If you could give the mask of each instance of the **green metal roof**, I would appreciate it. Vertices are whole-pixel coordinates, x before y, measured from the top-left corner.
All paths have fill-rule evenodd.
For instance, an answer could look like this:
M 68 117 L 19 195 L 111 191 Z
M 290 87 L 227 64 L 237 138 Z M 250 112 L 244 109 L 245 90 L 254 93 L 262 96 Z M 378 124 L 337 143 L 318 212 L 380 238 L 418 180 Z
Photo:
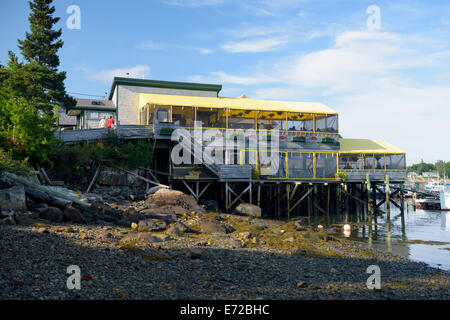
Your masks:
M 162 88 L 179 89 L 192 90 L 211 91 L 218 92 L 222 89 L 222 85 L 181 82 L 164 81 L 156 80 L 150 80 L 130 78 L 114 77 L 113 83 L 110 92 L 108 100 L 111 100 L 117 85 L 128 85 L 132 86 L 153 87 Z

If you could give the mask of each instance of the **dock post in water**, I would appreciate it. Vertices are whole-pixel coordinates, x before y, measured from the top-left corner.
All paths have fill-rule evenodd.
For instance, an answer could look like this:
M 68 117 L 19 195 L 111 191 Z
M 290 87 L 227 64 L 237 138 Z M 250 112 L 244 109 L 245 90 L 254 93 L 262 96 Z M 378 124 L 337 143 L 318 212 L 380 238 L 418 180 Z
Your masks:
M 390 192 L 389 179 L 389 175 L 386 175 L 385 178 L 385 186 L 386 204 L 386 208 L 387 218 L 390 219 Z
M 290 207 L 290 184 L 286 184 L 287 203 L 287 218 L 289 222 L 290 219 L 290 210 L 291 212 Z
M 368 172 L 366 175 L 366 181 L 367 199 L 367 209 L 369 216 L 372 212 L 371 197 L 371 190 L 370 177 Z
M 404 212 L 404 185 L 402 182 L 400 185 L 400 199 L 401 213 L 403 216 Z
M 348 223 L 349 221 L 349 201 L 348 190 L 348 186 L 345 182 L 344 184 L 345 204 L 345 222 Z

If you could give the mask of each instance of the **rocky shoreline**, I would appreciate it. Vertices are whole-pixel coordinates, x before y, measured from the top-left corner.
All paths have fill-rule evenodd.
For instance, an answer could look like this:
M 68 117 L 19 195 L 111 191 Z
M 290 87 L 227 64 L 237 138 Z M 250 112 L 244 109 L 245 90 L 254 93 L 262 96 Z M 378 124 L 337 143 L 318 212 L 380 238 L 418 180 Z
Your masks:
M 192 197 L 177 191 L 155 188 L 141 201 L 124 196 L 118 203 L 92 198 L 94 205 L 87 209 L 68 204 L 64 210 L 27 201 L 29 211 L 5 218 L 12 222 L 0 224 L 0 254 L 2 267 L 0 271 L 0 299 L 398 299 L 449 299 L 449 273 L 387 253 L 367 249 L 362 245 L 346 239 L 336 238 L 328 231 L 308 226 L 301 220 L 286 222 L 261 219 L 257 209 L 246 205 L 237 215 L 208 211 Z M 366 282 L 369 275 L 366 271 L 369 265 L 378 265 L 381 270 L 381 290 L 367 290 Z M 69 290 L 66 285 L 69 265 L 78 265 L 81 270 L 81 290 Z M 102 199 L 114 199 L 109 193 L 101 195 Z

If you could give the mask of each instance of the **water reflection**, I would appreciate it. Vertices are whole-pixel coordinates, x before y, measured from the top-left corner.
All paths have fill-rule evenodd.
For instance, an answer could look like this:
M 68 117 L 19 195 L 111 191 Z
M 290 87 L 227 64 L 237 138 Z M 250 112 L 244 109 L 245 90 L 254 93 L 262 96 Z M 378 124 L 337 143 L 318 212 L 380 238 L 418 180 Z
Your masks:
M 450 212 L 415 210 L 405 202 L 405 211 L 403 215 L 397 207 L 391 206 L 389 219 L 386 214 L 368 215 L 358 207 L 352 212 L 344 212 L 340 215 L 331 215 L 327 217 L 310 217 L 313 225 L 323 224 L 327 228 L 334 227 L 337 236 L 345 237 L 366 243 L 368 247 L 382 250 L 407 257 L 413 260 L 425 262 L 435 267 L 450 270 Z M 342 226 L 347 223 L 352 227 L 351 231 L 345 231 Z M 386 213 L 386 204 L 379 208 Z
M 441 217 L 441 229 L 445 231 L 450 231 L 450 212 L 442 212 Z

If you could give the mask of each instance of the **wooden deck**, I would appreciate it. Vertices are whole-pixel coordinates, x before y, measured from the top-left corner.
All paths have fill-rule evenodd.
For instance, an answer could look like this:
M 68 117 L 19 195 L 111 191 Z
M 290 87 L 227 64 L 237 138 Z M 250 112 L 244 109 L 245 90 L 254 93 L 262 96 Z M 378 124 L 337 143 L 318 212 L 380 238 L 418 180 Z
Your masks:
M 82 142 L 92 142 L 109 138 L 107 137 L 113 135 L 123 139 L 139 139 L 152 138 L 154 135 L 153 126 L 141 125 L 120 125 L 115 128 L 83 129 L 85 130 L 73 130 L 57 131 L 55 134 L 56 137 L 61 140 L 67 145 L 74 144 Z
M 169 127 L 169 124 L 158 125 L 120 125 L 114 128 L 108 129 L 104 128 L 96 129 L 57 131 L 54 135 L 61 140 L 67 145 L 75 144 L 85 142 L 93 142 L 105 139 L 112 136 L 127 140 L 134 139 L 154 139 L 161 142 L 171 140 L 171 135 L 160 135 L 161 127 Z M 181 168 L 174 169 L 172 173 L 172 179 L 202 180 L 237 181 L 252 181 L 252 168 L 248 165 L 216 165 L 210 158 L 209 161 L 203 162 L 203 169 Z M 358 182 L 365 181 L 368 173 L 371 181 L 383 181 L 388 174 L 392 182 L 402 182 L 406 180 L 406 171 L 400 170 L 357 170 L 339 170 L 348 174 L 348 182 Z M 283 152 L 287 152 L 295 148 L 300 151 L 308 151 L 313 147 L 312 152 L 338 152 L 339 148 L 339 144 L 326 144 L 308 143 L 308 147 L 300 143 L 285 142 L 281 142 L 279 147 Z M 314 181 L 320 183 L 337 183 L 335 177 L 318 175 L 316 176 L 322 179 L 313 179 L 312 176 L 298 176 L 290 173 L 291 180 L 283 176 L 275 177 L 269 181 L 280 183 L 306 183 Z M 182 145 L 190 140 L 193 144 L 200 143 L 191 136 L 181 140 Z M 171 129 L 176 129 L 176 126 L 170 125 Z M 190 145 L 185 147 L 190 150 Z M 240 149 L 245 149 L 245 145 Z M 289 168 L 283 168 L 284 171 Z M 255 180 L 264 180 L 264 178 Z

